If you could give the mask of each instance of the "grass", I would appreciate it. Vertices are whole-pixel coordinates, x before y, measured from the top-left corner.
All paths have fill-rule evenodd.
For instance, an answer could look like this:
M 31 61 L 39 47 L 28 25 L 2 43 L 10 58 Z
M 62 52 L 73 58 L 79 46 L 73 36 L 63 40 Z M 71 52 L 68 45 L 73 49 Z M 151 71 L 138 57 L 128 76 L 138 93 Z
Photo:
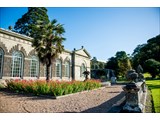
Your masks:
M 144 74 L 144 78 L 151 78 L 152 76 L 148 73 L 144 73 L 143 76 Z
M 160 113 L 160 80 L 147 80 L 146 83 L 149 88 L 151 91 L 153 99 L 154 109 L 156 113 Z

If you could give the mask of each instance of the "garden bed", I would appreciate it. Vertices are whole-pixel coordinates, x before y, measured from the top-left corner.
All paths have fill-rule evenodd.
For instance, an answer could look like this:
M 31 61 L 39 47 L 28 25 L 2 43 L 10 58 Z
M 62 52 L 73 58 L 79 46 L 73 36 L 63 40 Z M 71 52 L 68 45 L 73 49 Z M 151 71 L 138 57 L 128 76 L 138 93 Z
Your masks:
M 101 87 L 100 81 L 94 80 L 88 80 L 84 82 L 78 81 L 68 81 L 70 82 L 62 81 L 51 81 L 47 83 L 45 80 L 35 80 L 37 81 L 29 80 L 12 80 L 5 82 L 7 83 L 7 87 L 6 88 L 11 91 L 18 93 L 22 93 L 25 94 L 27 93 L 38 96 L 44 96 L 53 98 L 57 98 L 55 99 L 62 97 L 62 96 L 71 95 L 75 93 L 84 92 L 91 90 L 96 89 Z

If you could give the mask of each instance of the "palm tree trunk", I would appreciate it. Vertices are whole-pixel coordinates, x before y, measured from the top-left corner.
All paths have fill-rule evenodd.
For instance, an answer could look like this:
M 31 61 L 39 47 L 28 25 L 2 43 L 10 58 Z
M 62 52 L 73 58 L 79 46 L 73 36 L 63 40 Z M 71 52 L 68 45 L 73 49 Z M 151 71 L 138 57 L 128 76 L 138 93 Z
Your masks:
M 46 82 L 49 82 L 50 78 L 49 79 L 50 74 L 50 70 L 49 72 L 50 65 L 48 64 L 46 64 Z
M 49 53 L 47 57 L 48 59 L 48 61 L 46 65 L 46 82 L 49 82 L 50 78 L 50 72 L 51 60 L 51 55 Z

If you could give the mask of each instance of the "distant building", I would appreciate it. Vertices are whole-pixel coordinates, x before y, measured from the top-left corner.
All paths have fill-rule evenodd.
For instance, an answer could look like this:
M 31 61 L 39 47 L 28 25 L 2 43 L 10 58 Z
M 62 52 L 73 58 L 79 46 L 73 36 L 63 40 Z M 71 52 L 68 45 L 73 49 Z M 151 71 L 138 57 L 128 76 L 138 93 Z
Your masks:
M 104 69 L 105 69 L 105 67 L 106 61 L 99 60 L 98 61 L 96 57 L 93 57 L 93 59 L 91 59 L 91 70 Z
M 35 50 L 31 45 L 31 40 L 33 40 L 33 38 L 23 35 L 7 30 L 1 29 L 0 27 L 0 81 L 3 79 L 15 79 L 19 78 L 24 79 L 45 79 L 46 73 L 45 69 L 47 68 L 41 63 L 40 63 Z M 58 58 L 54 60 L 50 68 L 50 79 L 57 80 L 83 80 L 85 79 L 83 73 L 86 69 L 90 72 L 90 59 L 91 57 L 85 48 L 82 45 L 82 48 L 77 50 L 75 49 L 71 51 L 66 50 L 60 54 Z
M 93 57 L 92 61 L 91 59 L 91 78 L 96 79 L 100 79 L 106 81 L 106 80 L 110 80 L 111 78 L 111 77 L 115 76 L 114 71 L 110 69 L 105 69 L 106 61 L 100 60 L 99 61 L 96 57 Z

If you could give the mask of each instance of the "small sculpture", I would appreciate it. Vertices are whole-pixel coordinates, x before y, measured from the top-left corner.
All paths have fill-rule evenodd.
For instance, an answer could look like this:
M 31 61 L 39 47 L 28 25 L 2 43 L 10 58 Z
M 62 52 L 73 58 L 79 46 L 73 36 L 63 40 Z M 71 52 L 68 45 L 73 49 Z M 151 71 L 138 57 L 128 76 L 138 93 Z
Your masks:
M 142 73 L 143 71 L 143 67 L 142 69 L 141 65 L 138 65 L 137 69 L 138 77 L 138 81 L 142 81 L 140 82 L 144 81 L 144 77 Z

